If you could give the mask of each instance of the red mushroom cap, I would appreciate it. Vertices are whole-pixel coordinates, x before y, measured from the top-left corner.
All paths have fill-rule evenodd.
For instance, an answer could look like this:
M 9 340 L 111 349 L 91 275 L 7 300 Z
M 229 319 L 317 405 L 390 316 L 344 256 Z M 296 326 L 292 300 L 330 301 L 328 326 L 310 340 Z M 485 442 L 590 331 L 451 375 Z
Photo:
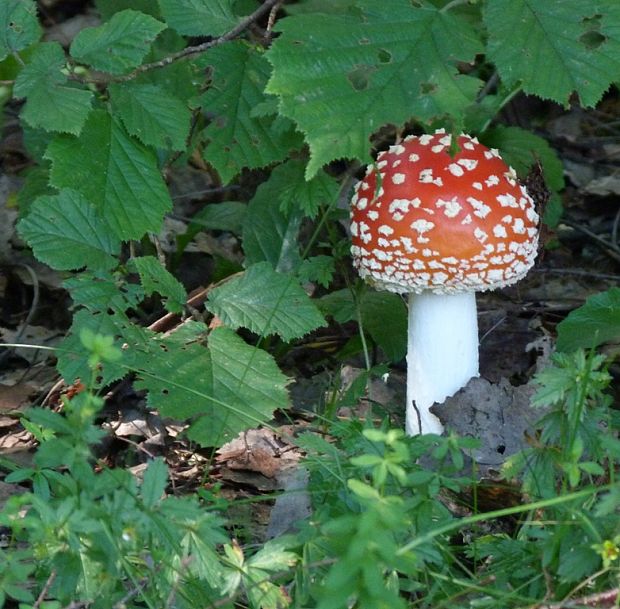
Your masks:
M 365 178 L 356 185 L 351 207 L 352 258 L 359 275 L 379 288 L 395 292 L 421 292 L 425 290 L 442 293 L 491 290 L 511 284 L 522 278 L 533 265 L 537 252 L 539 218 L 532 199 L 518 182 L 514 170 L 503 161 L 495 149 L 489 149 L 467 134 L 458 137 L 459 151 L 453 158 L 450 154 L 451 136 L 440 130 L 431 135 L 412 136 L 378 154 L 376 163 L 369 165 Z

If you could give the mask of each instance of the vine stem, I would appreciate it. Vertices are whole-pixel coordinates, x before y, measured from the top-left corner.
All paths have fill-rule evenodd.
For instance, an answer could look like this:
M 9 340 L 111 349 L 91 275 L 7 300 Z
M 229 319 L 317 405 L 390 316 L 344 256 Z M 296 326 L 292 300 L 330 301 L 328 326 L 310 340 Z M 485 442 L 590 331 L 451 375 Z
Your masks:
M 279 3 L 282 0 L 266 0 L 259 8 L 240 22 L 237 26 L 220 36 L 198 45 L 186 47 L 187 48 L 167 56 L 158 61 L 141 65 L 136 68 L 131 72 L 127 74 L 105 80 L 104 82 L 124 82 L 132 80 L 142 73 L 155 69 L 159 69 L 167 66 L 178 60 L 194 55 L 199 54 L 211 48 L 222 44 L 238 36 L 253 23 Z
M 453 0 L 446 5 L 439 11 L 443 13 L 447 12 L 453 8 L 457 6 L 470 3 L 470 0 Z

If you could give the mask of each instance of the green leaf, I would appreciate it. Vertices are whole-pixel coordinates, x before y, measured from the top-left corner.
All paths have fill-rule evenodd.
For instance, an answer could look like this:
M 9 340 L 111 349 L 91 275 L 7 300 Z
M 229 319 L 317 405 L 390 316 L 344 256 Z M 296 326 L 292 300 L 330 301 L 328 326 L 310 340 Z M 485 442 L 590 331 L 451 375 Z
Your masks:
M 308 14 L 285 18 L 275 26 L 281 31 L 267 55 L 275 70 L 266 91 L 280 96 L 280 112 L 295 121 L 306 136 L 311 152 L 311 159 L 306 171 L 306 177 L 313 177 L 323 164 L 338 158 L 356 158 L 369 161 L 370 136 L 386 123 L 401 125 L 412 118 L 425 122 L 448 113 L 458 118 L 474 100 L 481 83 L 477 79 L 459 74 L 456 65 L 458 61 L 471 62 L 482 49 L 481 40 L 467 21 L 448 12 L 442 12 L 428 5 L 420 8 L 408 0 L 392 0 L 389 10 L 374 0 L 359 0 L 360 10 L 339 14 Z
M 42 165 L 36 165 L 29 168 L 20 176 L 23 178 L 22 186 L 17 194 L 18 200 L 18 204 L 21 214 L 27 212 L 32 204 L 39 196 L 46 195 L 56 194 L 56 190 L 50 187 L 49 182 L 49 163 Z
M 369 333 L 373 340 L 385 353 L 392 362 L 400 361 L 405 357 L 407 348 L 407 308 L 399 294 L 366 290 L 361 300 L 360 307 L 364 329 Z
M 554 149 L 549 145 L 547 141 L 531 132 L 517 127 L 509 127 L 499 126 L 486 131 L 481 139 L 485 145 L 499 149 L 504 160 L 515 168 L 520 177 L 526 177 L 532 165 L 539 161 L 543 169 L 545 180 L 551 190 L 558 191 L 564 189 L 563 165 Z
M 209 333 L 208 348 L 197 342 L 206 332 L 205 325 L 190 321 L 181 332 L 177 331 L 167 338 L 153 337 L 153 353 L 166 353 L 166 357 L 144 357 L 140 359 L 137 387 L 149 390 L 148 402 L 165 416 L 172 416 L 177 419 L 195 418 L 189 430 L 189 436 L 204 446 L 219 446 L 233 438 L 241 431 L 268 421 L 275 409 L 288 407 L 288 397 L 285 387 L 287 381 L 270 355 L 259 349 L 249 346 L 230 329 L 218 328 Z
M 333 278 L 335 271 L 335 261 L 332 256 L 322 255 L 311 257 L 303 260 L 298 270 L 298 276 L 301 282 L 316 282 L 327 289 Z
M 189 132 L 191 113 L 185 104 L 172 94 L 157 85 L 141 84 L 131 82 L 120 84 L 111 84 L 109 88 L 110 98 L 114 112 L 119 115 L 127 131 L 145 144 L 158 148 L 169 148 L 175 150 L 184 150 Z
M 304 176 L 306 163 L 298 159 L 292 159 L 278 166 L 273 170 L 269 180 L 274 190 L 278 192 L 280 206 L 283 212 L 288 213 L 301 209 L 305 215 L 311 218 L 315 218 L 321 206 L 334 203 L 339 190 L 339 184 L 336 179 L 330 176 L 322 170 L 318 172 L 316 176 L 307 182 Z
M 35 255 L 38 259 L 58 270 L 70 270 L 85 267 L 97 269 L 110 268 L 119 263 L 115 257 L 120 251 L 120 244 L 92 205 L 78 192 L 67 189 L 56 195 L 41 196 L 33 203 L 27 216 L 18 223 L 19 232 L 32 248 Z
M 164 214 L 171 209 L 172 205 L 168 191 L 159 171 L 155 154 L 136 140 L 127 135 L 121 124 L 109 116 L 105 111 L 99 110 L 92 112 L 79 137 L 57 136 L 48 147 L 45 157 L 52 161 L 51 184 L 58 188 L 69 187 L 79 191 L 95 205 L 120 239 L 140 239 L 146 231 L 156 232 L 160 230 Z
M 0 61 L 4 60 L 10 54 L 21 51 L 38 40 L 41 34 L 41 27 L 38 20 L 36 3 L 32 0 L 4 0 L 0 5 Z
M 83 272 L 68 279 L 63 282 L 63 287 L 68 290 L 75 305 L 86 307 L 90 311 L 112 311 L 122 313 L 137 306 L 144 297 L 144 291 L 139 284 L 125 282 L 119 274 L 113 274 L 99 271 L 94 273 Z
M 244 168 L 256 168 L 265 166 L 285 158 L 290 149 L 301 146 L 301 139 L 293 130 L 289 120 L 287 129 L 276 128 L 278 124 L 273 117 L 253 116 L 252 109 L 265 100 L 263 91 L 270 73 L 269 63 L 259 51 L 242 41 L 232 41 L 208 50 L 200 64 L 212 66 L 214 71 L 211 87 L 196 101 L 212 119 L 202 136 L 209 142 L 205 150 L 205 159 L 215 167 L 224 182 L 228 182 Z
M 103 21 L 107 21 L 116 13 L 129 8 L 148 14 L 156 18 L 160 17 L 158 5 L 151 0 L 95 0 L 95 5 Z
M 490 0 L 485 3 L 484 20 L 489 33 L 488 56 L 496 65 L 503 80 L 511 86 L 521 80 L 523 91 L 567 105 L 572 94 L 576 92 L 584 106 L 594 106 L 620 73 L 620 33 L 615 25 L 618 21 L 618 3 L 606 2 L 584 2 L 580 0 L 549 0 L 543 3 L 532 0 Z M 590 24 L 596 25 L 598 20 L 601 24 L 598 33 L 602 38 L 594 45 L 589 41 Z
M 85 382 L 91 380 L 92 372 L 88 365 L 86 353 L 80 339 L 80 335 L 84 328 L 90 329 L 93 333 L 111 336 L 118 336 L 119 332 L 114 317 L 100 312 L 94 313 L 85 309 L 81 309 L 74 315 L 70 333 L 60 344 L 57 367 L 59 372 L 68 383 L 72 383 L 80 379 Z M 122 362 L 105 362 L 97 372 L 100 382 L 98 386 L 104 386 L 116 380 L 123 378 L 128 372 Z M 115 346 L 121 349 L 125 341 L 117 338 Z
M 246 204 L 235 201 L 226 201 L 218 204 L 209 204 L 192 217 L 192 223 L 207 230 L 214 230 L 229 231 L 236 234 L 241 234 L 244 220 L 248 208 Z
M 259 186 L 254 197 L 249 203 L 243 227 L 243 248 L 246 255 L 245 263 L 248 267 L 265 260 L 270 263 L 274 269 L 280 272 L 288 272 L 297 268 L 301 261 L 299 250 L 298 235 L 303 214 L 299 209 L 286 213 L 281 211 L 278 204 L 279 192 L 271 179 Z
M 235 328 L 244 327 L 262 336 L 276 334 L 286 341 L 301 337 L 319 327 L 326 325 L 323 317 L 316 306 L 300 286 L 294 276 L 278 274 L 267 261 L 250 267 L 241 277 L 237 277 L 210 292 L 207 307 L 210 311 L 216 315 L 226 324 Z
M 149 295 L 156 292 L 165 298 L 164 305 L 167 310 L 174 313 L 182 313 L 187 298 L 187 294 L 184 287 L 173 275 L 169 273 L 155 257 L 151 256 L 132 258 L 132 262 L 136 267 L 146 294 Z
M 568 352 L 581 348 L 593 348 L 603 343 L 620 339 L 620 288 L 612 288 L 606 291 L 596 294 L 588 298 L 584 305 L 574 310 L 557 326 L 558 338 L 556 347 L 559 351 Z
M 214 439 L 228 440 L 247 428 L 270 420 L 275 409 L 283 409 L 288 407 L 288 395 L 285 387 L 288 381 L 279 369 L 271 356 L 264 351 L 248 345 L 232 331 L 226 328 L 218 328 L 211 332 L 208 343 L 212 364 L 212 377 L 214 397 L 227 407 L 214 408 L 211 416 L 200 419 L 189 431 L 190 437 L 204 444 L 213 445 Z
M 78 88 L 68 83 L 66 75 L 61 72 L 66 63 L 65 56 L 61 46 L 55 42 L 37 44 L 32 54 L 30 62 L 25 66 L 16 79 L 14 93 L 17 98 L 27 97 L 27 101 L 21 112 L 22 119 L 30 126 L 56 132 L 79 134 L 91 109 L 92 92 Z
M 149 50 L 151 44 L 160 32 L 166 28 L 164 24 L 150 16 L 134 10 L 128 9 L 114 14 L 109 21 L 100 26 L 81 30 L 71 44 L 70 53 L 77 60 L 88 64 L 96 69 L 114 74 L 122 74 L 139 65 Z
M 234 0 L 158 0 L 163 15 L 169 26 L 181 34 L 189 36 L 219 36 L 236 26 L 239 20 L 233 10 Z
M 141 493 L 142 499 L 146 508 L 152 508 L 161 500 L 167 484 L 168 474 L 168 468 L 163 458 L 158 457 L 149 462 L 144 474 L 143 481 L 141 487 Z

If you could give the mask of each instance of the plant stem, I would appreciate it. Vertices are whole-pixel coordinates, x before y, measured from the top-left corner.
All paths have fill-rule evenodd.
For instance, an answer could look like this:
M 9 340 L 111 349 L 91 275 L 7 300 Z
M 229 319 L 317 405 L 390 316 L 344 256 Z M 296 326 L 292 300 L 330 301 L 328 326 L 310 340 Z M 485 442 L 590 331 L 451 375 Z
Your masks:
M 141 65 L 136 68 L 131 72 L 127 74 L 109 79 L 107 82 L 124 82 L 132 80 L 142 73 L 155 69 L 166 67 L 174 62 L 184 58 L 202 53 L 207 50 L 235 38 L 251 25 L 255 21 L 278 4 L 282 0 L 266 0 L 258 9 L 240 22 L 237 26 L 220 36 L 198 45 L 188 47 L 154 62 Z

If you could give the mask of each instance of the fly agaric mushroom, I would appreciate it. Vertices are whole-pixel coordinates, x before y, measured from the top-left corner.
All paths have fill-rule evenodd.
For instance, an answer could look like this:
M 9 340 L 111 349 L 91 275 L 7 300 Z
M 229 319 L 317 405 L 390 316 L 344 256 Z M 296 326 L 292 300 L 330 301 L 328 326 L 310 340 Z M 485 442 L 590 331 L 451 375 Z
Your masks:
M 501 158 L 497 150 L 486 147 L 468 135 L 458 136 L 458 152 L 451 157 L 451 135 L 439 130 L 432 134 L 405 137 L 404 141 L 378 154 L 376 162 L 368 167 L 365 178 L 356 185 L 351 208 L 352 259 L 359 275 L 378 289 L 409 294 L 407 368 L 407 397 L 406 430 L 409 435 L 443 432 L 440 420 L 428 410 L 434 403 L 441 403 L 478 375 L 478 337 L 475 292 L 504 287 L 520 280 L 533 265 L 537 252 L 539 218 L 532 199 L 517 179 L 516 173 Z

